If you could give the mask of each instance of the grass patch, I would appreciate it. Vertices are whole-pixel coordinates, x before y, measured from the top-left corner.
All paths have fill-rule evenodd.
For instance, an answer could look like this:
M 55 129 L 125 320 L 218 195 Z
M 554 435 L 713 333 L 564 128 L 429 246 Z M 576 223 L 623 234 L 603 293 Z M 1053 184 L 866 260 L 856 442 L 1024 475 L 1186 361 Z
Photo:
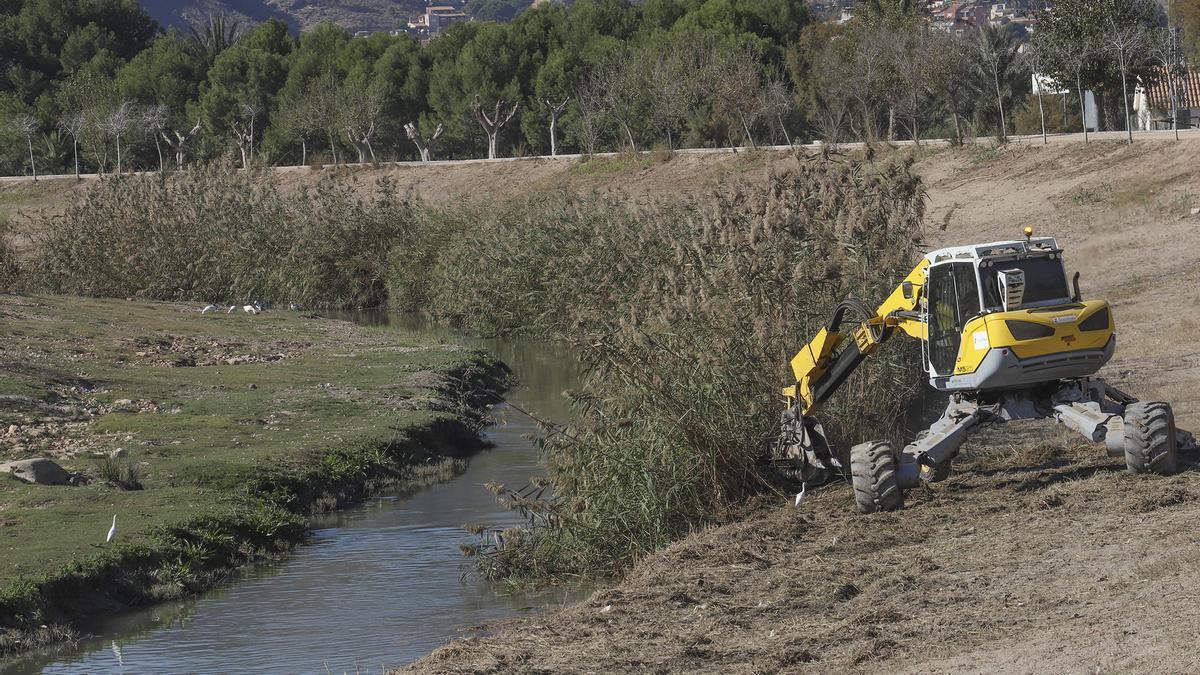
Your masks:
M 284 551 L 304 538 L 304 515 L 359 500 L 386 483 L 430 481 L 456 471 L 454 459 L 477 448 L 479 387 L 499 372 L 490 357 L 403 333 L 362 330 L 351 324 L 274 311 L 261 315 L 201 315 L 197 306 L 73 298 L 0 296 L 0 387 L 28 400 L 0 408 L 0 459 L 45 455 L 92 480 L 79 488 L 40 486 L 0 477 L 0 652 L 40 644 L 44 625 L 70 627 L 78 618 L 97 612 L 174 598 L 211 586 L 238 564 Z M 116 513 L 119 534 L 115 544 L 105 544 L 105 535 Z M 206 366 L 170 367 L 180 354 Z

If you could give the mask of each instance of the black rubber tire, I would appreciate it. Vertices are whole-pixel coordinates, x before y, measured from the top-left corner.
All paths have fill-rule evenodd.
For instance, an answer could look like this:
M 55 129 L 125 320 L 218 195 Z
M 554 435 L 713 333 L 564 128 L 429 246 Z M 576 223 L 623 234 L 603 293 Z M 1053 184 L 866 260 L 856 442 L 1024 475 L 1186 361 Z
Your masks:
M 1124 451 L 1128 472 L 1136 474 L 1148 473 L 1162 475 L 1175 474 L 1177 467 L 1177 436 L 1173 412 L 1169 404 L 1164 402 L 1138 402 L 1126 406 L 1124 418 Z
M 874 441 L 853 446 L 850 453 L 851 476 L 857 511 L 865 514 L 900 509 L 903 504 L 903 494 L 897 482 L 894 453 L 892 445 L 886 441 Z

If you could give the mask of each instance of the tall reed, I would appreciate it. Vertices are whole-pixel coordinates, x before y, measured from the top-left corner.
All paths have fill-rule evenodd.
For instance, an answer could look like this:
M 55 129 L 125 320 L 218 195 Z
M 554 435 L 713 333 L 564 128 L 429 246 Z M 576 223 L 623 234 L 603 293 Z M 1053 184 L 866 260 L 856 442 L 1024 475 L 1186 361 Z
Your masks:
M 50 291 L 87 295 L 158 299 L 243 302 L 256 299 L 316 305 L 358 307 L 379 305 L 386 300 L 385 270 L 392 245 L 413 220 L 414 206 L 389 180 L 382 180 L 364 197 L 350 181 L 330 178 L 311 188 L 284 192 L 271 172 L 238 172 L 210 167 L 183 177 L 127 176 L 102 179 L 61 215 L 51 216 L 30 229 L 42 233 L 34 253 L 35 284 Z
M 834 306 L 846 296 L 879 301 L 915 263 L 925 192 L 907 164 L 803 159 L 795 170 L 772 176 L 764 186 L 725 188 L 710 198 L 665 201 L 631 208 L 602 197 L 553 193 L 484 208 L 459 207 L 423 217 L 417 241 L 400 248 L 407 257 L 417 247 L 431 251 L 414 270 L 406 256 L 392 276 L 393 297 L 484 333 L 526 331 L 571 339 L 586 361 L 585 385 L 571 396 L 579 414 L 572 426 L 544 438 L 552 500 L 532 499 L 527 491 L 501 491 L 512 506 L 527 511 L 536 527 L 485 538 L 475 550 L 488 573 L 497 576 L 609 572 L 703 524 L 721 519 L 737 501 L 769 484 L 762 462 L 776 434 L 789 357 L 827 321 Z M 913 351 L 898 348 L 874 359 L 825 410 L 826 429 L 840 446 L 893 434 L 915 386 Z

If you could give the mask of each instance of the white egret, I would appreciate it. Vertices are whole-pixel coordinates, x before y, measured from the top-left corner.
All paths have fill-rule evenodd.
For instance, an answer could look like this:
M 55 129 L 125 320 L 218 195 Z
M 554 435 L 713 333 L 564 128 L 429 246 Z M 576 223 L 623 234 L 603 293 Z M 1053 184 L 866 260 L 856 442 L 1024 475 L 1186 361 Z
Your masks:
M 794 503 L 794 507 L 799 507 L 802 501 L 805 496 L 807 484 L 802 482 L 801 487 L 801 491 L 796 495 Z
M 212 304 L 207 304 L 201 311 L 202 314 L 206 314 L 215 311 L 219 309 L 216 305 Z
M 114 513 L 112 524 L 107 534 L 106 543 L 111 543 L 114 539 L 117 533 L 116 515 Z

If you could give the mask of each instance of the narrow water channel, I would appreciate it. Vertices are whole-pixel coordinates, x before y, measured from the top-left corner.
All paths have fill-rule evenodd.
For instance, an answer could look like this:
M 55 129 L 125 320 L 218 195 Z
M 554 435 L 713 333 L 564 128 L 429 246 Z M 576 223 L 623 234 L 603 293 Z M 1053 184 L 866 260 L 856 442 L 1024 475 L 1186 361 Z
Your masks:
M 467 523 L 516 524 L 516 515 L 502 510 L 484 484 L 493 480 L 518 487 L 540 472 L 536 449 L 524 435 L 537 431 L 531 420 L 504 404 L 496 409 L 498 422 L 485 433 L 495 447 L 472 458 L 466 471 L 456 479 L 409 494 L 387 494 L 366 504 L 328 516 L 317 523 L 310 542 L 278 564 L 254 568 L 234 582 L 193 599 L 125 613 L 89 627 L 96 636 L 71 647 L 36 653 L 0 666 L 0 673 L 13 673 L 380 673 L 384 668 L 410 662 L 485 621 L 573 601 L 575 593 L 561 589 L 529 594 L 506 594 L 472 577 L 464 580 L 465 562 L 457 547 L 473 538 L 461 528 Z M 512 403 L 550 419 L 565 420 L 566 412 L 560 392 L 572 386 L 579 369 L 567 353 L 549 344 L 517 341 L 472 341 L 509 364 L 523 383 L 507 396 Z M 448 333 L 404 319 L 375 314 L 355 317 L 362 322 L 420 330 L 448 341 L 464 341 Z

